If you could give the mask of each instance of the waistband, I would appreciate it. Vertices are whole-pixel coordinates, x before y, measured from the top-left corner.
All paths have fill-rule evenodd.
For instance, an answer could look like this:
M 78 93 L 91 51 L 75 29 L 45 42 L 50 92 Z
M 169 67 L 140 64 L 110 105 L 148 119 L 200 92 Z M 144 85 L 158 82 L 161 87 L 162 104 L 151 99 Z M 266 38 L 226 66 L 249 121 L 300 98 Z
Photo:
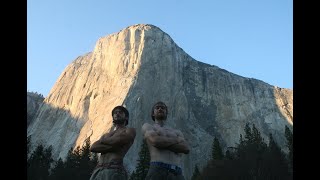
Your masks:
M 124 169 L 123 163 L 122 162 L 118 162 L 110 161 L 112 162 L 104 163 L 98 163 L 95 168 L 99 168 L 102 167 L 108 169 Z
M 177 175 L 181 175 L 182 173 L 182 168 L 181 168 L 178 166 L 174 165 L 161 162 L 150 162 L 151 167 L 152 166 L 155 166 L 162 167 Z

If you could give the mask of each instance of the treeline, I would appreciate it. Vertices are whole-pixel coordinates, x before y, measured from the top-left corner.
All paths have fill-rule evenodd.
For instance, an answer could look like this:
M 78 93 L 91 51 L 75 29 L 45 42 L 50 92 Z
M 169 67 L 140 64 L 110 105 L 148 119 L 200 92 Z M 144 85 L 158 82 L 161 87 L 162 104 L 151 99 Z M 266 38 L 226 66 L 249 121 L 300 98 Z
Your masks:
M 215 137 L 213 141 L 212 152 L 210 159 L 201 171 L 196 164 L 191 180 L 212 180 L 210 179 L 220 180 L 289 180 L 293 179 L 292 175 L 293 155 L 293 132 L 285 125 L 285 136 L 287 141 L 286 145 L 289 152 L 288 154 L 284 153 L 274 140 L 271 133 L 269 135 L 269 139 L 268 143 L 265 142 L 257 128 L 253 125 L 251 126 L 247 123 L 244 130 L 244 136 L 240 135 L 239 143 L 234 148 L 230 148 L 223 153 L 219 140 Z
M 27 161 L 27 180 L 68 180 L 72 179 L 83 180 L 89 180 L 92 172 L 97 163 L 97 155 L 90 152 L 90 140 L 88 137 L 82 147 L 79 146 L 75 149 L 70 149 L 66 158 L 64 161 L 60 158 L 56 161 L 52 158 L 52 145 L 46 148 L 40 143 L 33 152 L 28 156 Z M 29 154 L 30 149 L 30 145 L 31 135 L 27 139 L 27 154 Z
M 28 92 L 35 95 L 36 96 L 37 96 L 44 99 L 44 96 L 42 94 L 35 91 L 26 91 Z
M 217 137 L 213 139 L 211 154 L 206 165 L 201 170 L 196 164 L 191 180 L 209 180 L 213 179 L 218 180 L 286 180 L 292 179 L 293 147 L 293 135 L 291 130 L 286 125 L 285 130 L 285 135 L 287 142 L 287 146 L 289 153 L 284 153 L 274 140 L 271 133 L 267 144 L 256 127 L 247 123 L 244 130 L 244 136 L 240 135 L 240 139 L 235 148 L 228 148 L 224 153 Z M 52 147 L 44 148 L 41 144 L 36 148 L 27 159 L 28 177 L 29 180 L 62 180 L 67 179 L 88 180 L 97 162 L 97 154 L 90 152 L 90 139 L 87 139 L 81 149 L 79 146 L 75 149 L 70 149 L 65 162 L 61 159 L 54 161 L 52 157 Z M 136 168 L 130 175 L 130 180 L 144 180 L 149 169 L 150 155 L 146 142 L 144 140 L 141 145 Z M 30 143 L 30 135 L 27 139 L 27 152 L 29 155 Z

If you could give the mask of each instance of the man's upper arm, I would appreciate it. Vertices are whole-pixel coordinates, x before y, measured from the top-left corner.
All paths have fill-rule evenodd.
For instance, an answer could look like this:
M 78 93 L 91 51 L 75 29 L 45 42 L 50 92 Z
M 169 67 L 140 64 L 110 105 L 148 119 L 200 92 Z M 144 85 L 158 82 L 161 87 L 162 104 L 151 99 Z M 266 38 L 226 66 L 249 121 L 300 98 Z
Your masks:
M 188 154 L 190 150 L 189 147 L 188 143 L 187 142 L 184 137 L 183 133 L 179 130 L 175 130 L 175 132 L 178 137 L 181 141 L 177 144 L 172 145 L 169 149 L 174 152 L 179 153 L 183 153 Z
M 151 128 L 150 124 L 146 123 L 144 123 L 141 129 L 142 131 L 143 138 L 145 138 L 147 131 L 149 131 Z
M 133 140 L 135 139 L 136 134 L 136 130 L 133 128 L 127 128 L 126 131 L 126 135 L 129 136 L 130 139 Z
M 95 142 L 91 145 L 90 150 L 92 152 L 97 153 L 101 153 L 112 152 L 116 150 L 118 150 L 112 146 L 103 144 L 100 143 L 100 140 L 99 140 Z
M 156 133 L 151 125 L 147 123 L 145 123 L 142 127 L 142 134 L 144 139 L 148 139 L 153 137 L 152 136 L 156 135 L 154 134 Z
M 184 135 L 183 134 L 180 130 L 176 130 L 176 132 L 177 136 L 178 136 L 184 139 Z
M 127 128 L 127 129 L 121 132 L 116 133 L 110 137 L 106 137 L 101 140 L 102 145 L 103 144 L 112 145 L 121 145 L 129 143 L 135 139 L 136 133 L 134 128 Z

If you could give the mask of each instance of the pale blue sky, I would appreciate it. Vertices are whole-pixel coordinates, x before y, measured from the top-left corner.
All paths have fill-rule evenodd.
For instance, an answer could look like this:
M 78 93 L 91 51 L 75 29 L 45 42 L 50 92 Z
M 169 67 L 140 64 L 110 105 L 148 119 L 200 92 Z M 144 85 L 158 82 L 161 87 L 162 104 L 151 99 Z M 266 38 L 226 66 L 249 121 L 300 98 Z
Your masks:
M 271 85 L 293 89 L 293 0 L 183 0 L 163 0 L 159 1 L 145 0 L 27 0 L 27 91 L 39 92 L 46 97 L 56 81 L 65 68 L 69 64 L 79 56 L 92 51 L 96 42 L 99 38 L 119 31 L 134 24 L 151 24 L 157 26 L 165 32 L 187 53 L 196 60 L 217 66 L 235 74 L 245 77 L 259 79 Z

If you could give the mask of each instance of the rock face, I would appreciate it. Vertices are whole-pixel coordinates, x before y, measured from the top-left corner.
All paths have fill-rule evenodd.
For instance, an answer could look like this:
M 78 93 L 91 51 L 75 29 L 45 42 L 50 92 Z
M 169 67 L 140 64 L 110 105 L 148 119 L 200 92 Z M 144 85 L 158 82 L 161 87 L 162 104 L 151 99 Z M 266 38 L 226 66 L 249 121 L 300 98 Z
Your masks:
M 34 118 L 36 113 L 41 105 L 44 99 L 45 98 L 41 95 L 33 92 L 27 92 L 27 127 L 31 123 Z
M 146 122 L 153 123 L 150 114 L 152 105 L 158 101 L 164 101 L 168 107 L 168 124 L 181 130 L 191 146 L 190 154 L 183 156 L 183 168 L 186 179 L 190 179 L 195 165 L 204 166 L 209 159 L 214 136 L 219 137 L 221 145 L 225 148 L 235 146 L 239 141 L 240 134 L 244 134 L 243 130 L 246 123 L 254 124 L 266 140 L 271 132 L 276 141 L 286 152 L 284 131 L 286 125 L 293 128 L 293 90 L 275 87 L 259 80 L 240 76 L 214 66 L 197 61 L 190 56 L 174 43 L 170 36 L 157 27 L 152 25 L 137 24 L 124 29 L 118 32 L 99 39 L 93 51 L 77 58 L 67 67 L 58 79 L 38 111 L 34 120 L 28 128 L 28 135 L 32 135 L 32 144 L 41 143 L 45 145 L 52 145 L 54 158 L 66 157 L 68 150 L 72 147 L 81 146 L 86 138 L 90 137 L 91 143 L 95 141 L 105 132 L 109 131 L 112 125 L 111 109 L 119 104 L 127 107 L 130 113 L 129 126 L 137 128 L 137 135 L 135 141 L 125 158 L 125 163 L 130 172 L 134 170 L 142 141 L 141 128 L 142 124 Z

